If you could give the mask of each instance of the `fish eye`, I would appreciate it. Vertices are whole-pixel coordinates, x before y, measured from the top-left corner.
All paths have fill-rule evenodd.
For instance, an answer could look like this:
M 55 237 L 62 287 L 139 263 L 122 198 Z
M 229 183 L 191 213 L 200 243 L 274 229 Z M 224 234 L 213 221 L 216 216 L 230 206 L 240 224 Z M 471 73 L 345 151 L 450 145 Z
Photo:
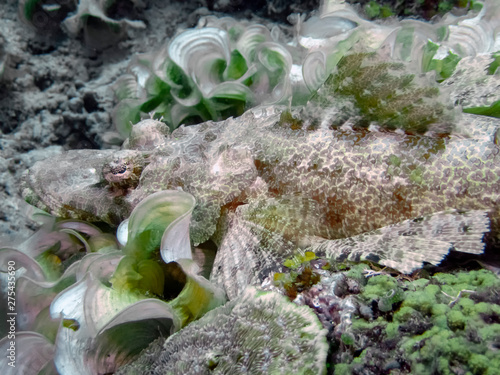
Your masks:
M 135 180 L 134 164 L 131 160 L 117 159 L 106 164 L 103 168 L 103 176 L 109 183 L 113 184 L 122 183 L 126 183 L 130 180 Z
M 102 176 L 109 189 L 117 194 L 126 194 L 138 186 L 142 172 L 148 162 L 144 156 L 145 155 L 132 153 L 133 154 L 127 154 L 122 157 L 116 157 L 113 161 L 113 159 L 104 164 L 102 168 Z
M 110 165 L 110 173 L 114 174 L 115 175 L 120 175 L 124 174 L 127 170 L 127 165 L 124 163 L 120 163 L 116 165 Z

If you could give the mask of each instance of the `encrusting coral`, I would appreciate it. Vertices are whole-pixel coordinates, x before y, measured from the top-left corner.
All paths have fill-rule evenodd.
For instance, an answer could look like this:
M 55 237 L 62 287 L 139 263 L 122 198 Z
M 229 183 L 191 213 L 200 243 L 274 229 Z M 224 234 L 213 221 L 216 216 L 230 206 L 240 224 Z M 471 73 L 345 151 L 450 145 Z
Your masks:
M 202 318 L 165 340 L 158 340 L 142 353 L 136 361 L 118 370 L 116 374 L 194 374 L 322 374 L 326 373 L 326 357 L 328 350 L 328 345 L 325 337 L 326 333 L 312 310 L 305 306 L 297 306 L 275 292 L 262 292 L 250 287 L 241 297 L 208 313 Z
M 367 264 L 335 263 L 310 253 L 304 257 L 296 257 L 287 260 L 284 272 L 274 275 L 274 280 L 263 283 L 264 289 L 276 291 L 287 296 L 299 305 L 306 305 L 315 311 L 323 325 L 328 331 L 327 337 L 330 343 L 329 362 L 330 373 L 340 374 L 387 373 L 392 370 L 402 374 L 449 374 L 468 371 L 473 374 L 496 374 L 500 369 L 498 354 L 500 323 L 500 300 L 497 292 L 500 281 L 494 273 L 486 270 L 457 271 L 450 273 L 435 273 L 432 277 L 424 270 L 411 277 L 397 277 Z

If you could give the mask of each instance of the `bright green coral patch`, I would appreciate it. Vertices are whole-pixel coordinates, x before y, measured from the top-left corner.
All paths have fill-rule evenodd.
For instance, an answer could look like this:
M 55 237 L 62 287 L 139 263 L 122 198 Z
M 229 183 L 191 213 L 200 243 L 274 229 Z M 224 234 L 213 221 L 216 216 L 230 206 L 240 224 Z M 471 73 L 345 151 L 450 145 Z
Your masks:
M 451 374 L 458 369 L 464 373 L 477 374 L 497 374 L 500 370 L 500 361 L 496 347 L 500 331 L 500 302 L 497 291 L 500 286 L 500 280 L 491 272 L 485 270 L 463 271 L 452 274 L 437 274 L 426 279 L 422 278 L 414 281 L 399 281 L 384 275 L 371 277 L 359 297 L 366 303 L 376 301 L 373 319 L 359 318 L 354 319 L 351 330 L 341 336 L 358 338 L 348 345 L 359 354 L 335 366 L 343 373 L 368 366 L 372 370 L 380 366 L 379 371 L 388 363 L 392 363 L 397 368 L 405 368 L 409 373 L 428 374 Z M 392 309 L 385 308 L 385 299 L 389 290 L 392 295 L 399 295 L 398 302 L 392 304 Z M 380 358 L 380 365 L 375 365 L 375 358 Z

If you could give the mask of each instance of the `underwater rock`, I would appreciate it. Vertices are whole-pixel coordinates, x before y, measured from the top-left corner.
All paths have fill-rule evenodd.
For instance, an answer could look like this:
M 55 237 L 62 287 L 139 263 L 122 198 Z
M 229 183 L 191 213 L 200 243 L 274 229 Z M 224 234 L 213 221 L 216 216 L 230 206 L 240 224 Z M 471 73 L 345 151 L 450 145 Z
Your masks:
M 9 57 L 5 50 L 5 41 L 4 37 L 0 34 L 0 83 L 3 79 L 3 77 L 8 65 L 8 61 Z

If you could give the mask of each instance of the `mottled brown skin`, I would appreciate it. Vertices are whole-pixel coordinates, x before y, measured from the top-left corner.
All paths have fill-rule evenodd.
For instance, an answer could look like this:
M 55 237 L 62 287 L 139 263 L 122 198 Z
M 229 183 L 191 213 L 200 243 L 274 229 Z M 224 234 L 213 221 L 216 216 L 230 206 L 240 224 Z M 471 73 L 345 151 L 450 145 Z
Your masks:
M 135 205 L 146 196 L 160 190 L 180 188 L 194 195 L 198 202 L 193 214 L 191 236 L 196 244 L 213 236 L 222 207 L 233 207 L 247 202 L 251 197 L 278 197 L 299 195 L 319 202 L 322 235 L 332 239 L 352 236 L 411 218 L 449 209 L 493 211 L 493 227 L 497 229 L 500 198 L 500 149 L 489 137 L 437 136 L 414 135 L 377 130 L 355 130 L 345 127 L 334 129 L 309 127 L 306 120 L 300 128 L 297 122 L 279 121 L 283 107 L 255 108 L 238 118 L 215 123 L 210 122 L 178 129 L 161 141 L 161 146 L 141 146 L 141 150 L 103 151 L 83 150 L 70 152 L 37 164 L 27 172 L 22 193 L 28 201 L 58 216 L 105 221 L 115 225 L 128 216 Z M 131 161 L 132 165 L 141 165 L 133 171 L 140 176 L 139 184 L 125 189 L 122 182 L 119 190 L 104 177 L 103 170 L 109 172 L 110 162 L 117 171 L 116 160 Z M 473 115 L 471 126 L 481 127 L 482 118 Z M 137 184 L 136 176 L 130 179 Z

